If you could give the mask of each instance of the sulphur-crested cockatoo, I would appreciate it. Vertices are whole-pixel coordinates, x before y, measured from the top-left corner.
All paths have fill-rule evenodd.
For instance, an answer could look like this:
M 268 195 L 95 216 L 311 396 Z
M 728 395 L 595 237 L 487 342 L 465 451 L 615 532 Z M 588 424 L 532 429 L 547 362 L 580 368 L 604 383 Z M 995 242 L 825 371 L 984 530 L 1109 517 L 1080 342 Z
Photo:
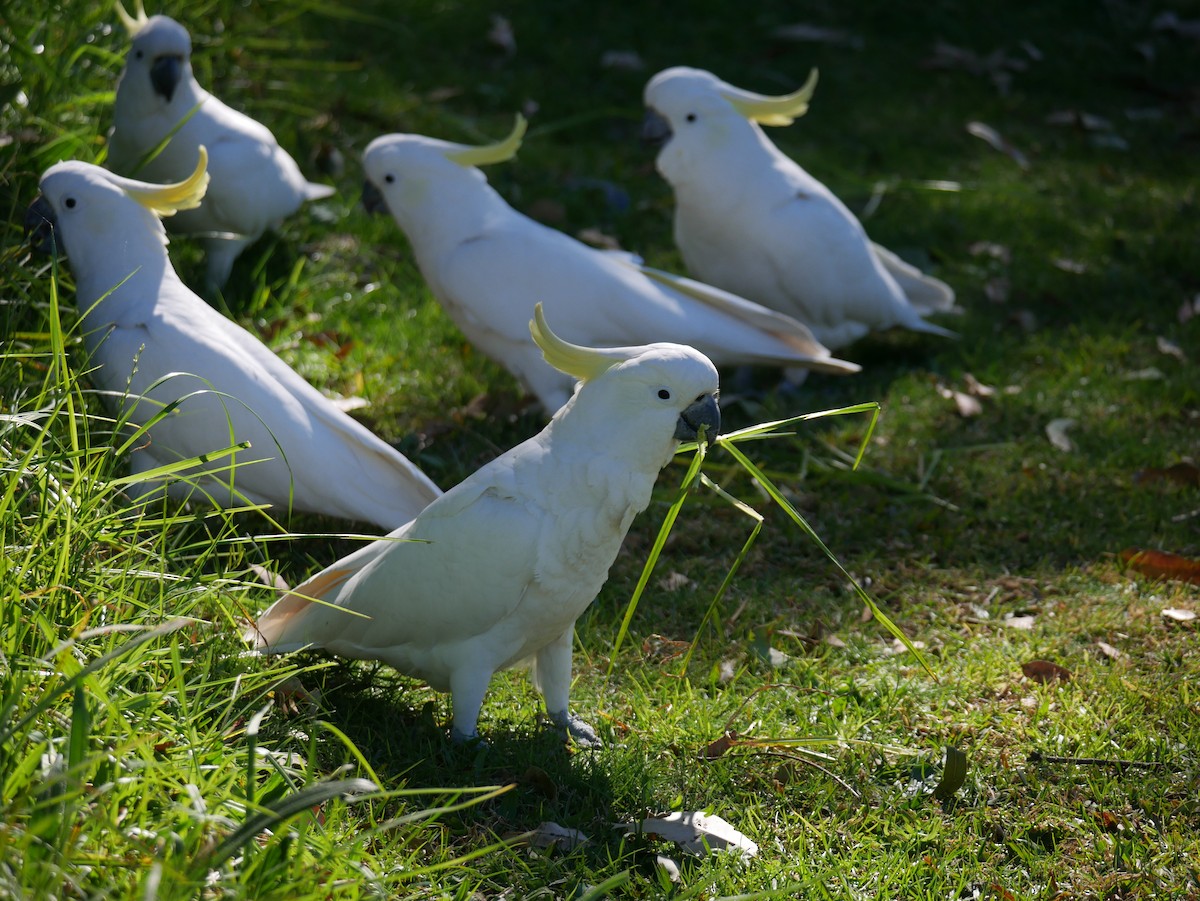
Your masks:
M 711 361 L 692 348 L 666 343 L 637 347 L 592 349 L 569 344 L 551 332 L 538 304 L 529 330 L 550 364 L 580 382 L 579 390 L 540 433 L 496 458 L 430 505 L 409 524 L 337 562 L 278 600 L 246 635 L 264 652 L 285 652 L 311 647 L 354 658 L 379 660 L 453 695 L 453 737 L 459 741 L 475 736 L 482 700 L 493 673 L 529 659 L 551 720 L 582 744 L 598 744 L 595 732 L 568 709 L 573 625 L 601 588 L 634 516 L 648 505 L 657 473 L 671 458 L 681 441 L 716 438 L 720 423 L 717 373 Z
M 596 250 L 517 212 L 490 186 L 478 166 L 510 159 L 517 150 L 526 124 L 521 116 L 507 140 L 484 147 L 466 146 L 416 135 L 387 135 L 371 141 L 364 154 L 367 206 L 378 208 L 382 199 L 410 241 L 421 271 L 434 294 L 469 340 L 515 375 L 551 414 L 570 398 L 572 378 L 547 364 L 525 328 L 535 302 L 542 301 L 563 337 L 592 346 L 624 346 L 666 341 L 690 345 L 719 364 L 763 364 L 849 373 L 860 367 L 831 357 L 805 326 L 786 316 L 707 285 L 643 266 L 632 256 Z
M 116 8 L 133 41 L 116 91 L 113 126 L 109 136 L 107 166 L 115 172 L 155 183 L 183 180 L 195 167 L 199 145 L 207 146 L 211 185 L 200 207 L 179 212 L 170 223 L 172 232 L 202 235 L 207 254 L 206 287 L 213 292 L 225 284 L 237 256 L 268 229 L 274 229 L 306 201 L 330 196 L 334 188 L 306 181 L 294 159 L 280 147 L 268 127 L 229 107 L 203 89 L 192 75 L 190 33 L 177 22 L 161 14 L 148 18 L 139 0 L 135 19 L 117 1 Z M 170 140 L 157 156 L 147 159 L 169 135 Z
M 36 246 L 67 253 L 73 273 L 92 379 L 115 411 L 139 427 L 165 412 L 135 443 L 129 459 L 136 474 L 248 441 L 251 447 L 185 471 L 193 483 L 169 482 L 172 495 L 199 500 L 206 494 L 222 507 L 258 503 L 373 523 L 388 530 L 408 521 L 441 493 L 408 459 L 337 408 L 252 335 L 210 307 L 182 283 L 170 264 L 161 217 L 197 206 L 204 194 L 206 152 L 201 146 L 199 166 L 184 182 L 160 185 L 131 180 L 84 162 L 64 162 L 53 166 L 41 177 L 41 192 L 26 216 Z M 129 487 L 136 496 L 158 491 L 162 483 L 154 479 Z
M 922 315 L 953 309 L 954 293 L 946 284 L 920 272 L 868 238 L 859 220 L 823 185 L 775 147 L 759 126 L 783 126 L 805 113 L 816 82 L 815 70 L 804 87 L 789 96 L 769 97 L 733 87 L 706 71 L 676 66 L 654 75 L 643 96 L 648 109 L 643 136 L 661 145 L 656 166 L 675 194 L 674 237 L 690 272 L 698 278 L 788 314 L 807 324 L 822 344 L 838 349 L 870 332 L 897 326 L 947 336 L 955 334 L 922 319 Z

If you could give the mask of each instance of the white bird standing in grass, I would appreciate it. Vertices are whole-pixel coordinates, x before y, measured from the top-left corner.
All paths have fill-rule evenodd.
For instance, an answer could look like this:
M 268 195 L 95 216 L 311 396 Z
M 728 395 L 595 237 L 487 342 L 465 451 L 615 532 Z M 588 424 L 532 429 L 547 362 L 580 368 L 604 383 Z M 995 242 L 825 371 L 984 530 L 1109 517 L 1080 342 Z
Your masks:
M 224 104 L 198 85 L 191 68 L 191 39 L 185 27 L 161 14 L 148 19 L 139 0 L 135 19 L 117 1 L 116 8 L 133 41 L 116 90 L 113 127 L 110 134 L 107 166 L 115 172 L 153 182 L 182 181 L 195 167 L 199 145 L 209 149 L 210 190 L 200 207 L 180 212 L 171 223 L 172 231 L 204 236 L 207 257 L 206 288 L 215 292 L 226 283 L 236 257 L 268 229 L 274 229 L 306 201 L 331 196 L 333 187 L 307 182 L 293 158 L 279 146 L 269 128 Z M 166 145 L 153 159 L 146 159 L 169 137 Z
M 599 592 L 634 517 L 648 505 L 657 473 L 672 457 L 681 441 L 716 438 L 720 424 L 717 372 L 710 361 L 694 349 L 674 344 L 595 349 L 568 344 L 549 331 L 539 303 L 529 330 L 550 364 L 580 381 L 579 389 L 542 432 L 493 460 L 425 509 L 414 521 L 337 562 L 280 598 L 245 636 L 264 652 L 286 652 L 312 647 L 353 658 L 376 659 L 453 695 L 453 737 L 459 741 L 474 737 L 484 694 L 494 672 L 532 658 L 534 683 L 542 693 L 550 719 L 582 745 L 599 744 L 594 730 L 568 710 L 573 624 Z
M 542 301 L 564 337 L 593 346 L 621 346 L 667 341 L 693 346 L 718 364 L 761 364 L 848 373 L 859 371 L 857 365 L 832 358 L 806 327 L 791 318 L 712 287 L 640 265 L 631 255 L 596 250 L 526 217 L 509 206 L 477 167 L 513 158 L 526 125 L 519 115 L 515 129 L 506 140 L 484 147 L 472 147 L 416 135 L 394 134 L 372 140 L 363 157 L 367 180 L 363 198 L 370 210 L 382 199 L 413 247 L 418 265 L 431 290 L 460 329 L 483 352 L 506 367 L 552 414 L 571 396 L 572 379 L 547 364 L 525 328 L 535 302 Z
M 702 70 L 675 66 L 653 76 L 643 96 L 648 110 L 643 136 L 662 145 L 655 163 L 676 194 L 675 239 L 690 272 L 698 278 L 804 321 L 822 343 L 836 350 L 870 332 L 896 326 L 951 337 L 955 334 L 922 318 L 925 314 L 953 310 L 954 294 L 948 285 L 919 271 L 868 238 L 860 222 L 832 192 L 774 146 L 759 126 L 784 126 L 805 113 L 817 79 L 815 70 L 804 87 L 792 94 L 773 98 L 739 89 Z
M 208 183 L 203 146 L 198 167 L 183 183 L 160 185 L 131 180 L 84 162 L 63 162 L 49 168 L 41 180 L 41 192 L 25 218 L 36 248 L 67 253 L 73 273 L 92 379 L 119 416 L 140 427 L 162 414 L 129 455 L 135 475 L 249 440 L 251 447 L 187 470 L 188 482 L 169 481 L 172 496 L 200 501 L 206 495 L 222 507 L 259 503 L 373 523 L 388 530 L 408 521 L 442 492 L 409 460 L 337 408 L 252 335 L 210 307 L 181 282 L 168 260 L 166 234 L 159 218 L 198 206 Z M 132 484 L 129 492 L 143 496 L 162 489 L 156 479 Z

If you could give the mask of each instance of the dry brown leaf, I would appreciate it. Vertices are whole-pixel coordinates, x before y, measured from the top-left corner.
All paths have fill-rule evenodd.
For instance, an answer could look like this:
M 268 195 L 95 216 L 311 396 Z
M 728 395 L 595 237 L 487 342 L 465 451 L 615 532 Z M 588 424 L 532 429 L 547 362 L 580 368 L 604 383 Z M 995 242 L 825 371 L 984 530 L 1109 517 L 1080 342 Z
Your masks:
M 1055 267 L 1063 271 L 1075 274 L 1083 274 L 1087 272 L 1087 264 L 1082 262 L 1063 257 L 1053 259 L 1052 263 Z
M 1004 618 L 1000 621 L 1002 625 L 1011 628 L 1028 631 L 1033 630 L 1035 623 L 1035 617 L 1031 615 L 1018 615 Z
M 686 575 L 673 571 L 657 581 L 659 586 L 663 591 L 674 592 L 686 588 L 694 587 L 696 583 Z
M 1103 655 L 1113 660 L 1117 660 L 1123 657 L 1123 652 L 1110 644 L 1103 641 L 1097 641 L 1096 646 Z
M 1164 468 L 1148 468 L 1135 473 L 1133 478 L 1134 484 L 1140 484 L 1161 481 L 1167 481 L 1189 487 L 1200 487 L 1200 467 L 1187 461 L 1183 461 Z
M 726 733 L 719 738 L 709 744 L 699 755 L 701 759 L 712 760 L 720 758 L 732 748 L 736 743 L 737 737 L 737 733 L 731 731 Z
M 1200 584 L 1200 560 L 1195 560 L 1171 553 L 1152 550 L 1126 549 L 1120 553 L 1119 558 L 1131 569 L 1146 577 L 1186 582 L 1193 584 Z
M 1037 659 L 1024 663 L 1021 667 L 1025 676 L 1033 681 L 1045 684 L 1056 681 L 1069 681 L 1072 676 L 1069 670 L 1053 662 L 1041 659 Z
M 1190 610 L 1181 608 L 1165 608 L 1161 611 L 1163 616 L 1179 622 L 1189 622 L 1196 619 L 1196 613 Z
M 994 387 L 981 383 L 969 372 L 964 373 L 964 380 L 968 393 L 978 397 L 990 397 L 995 395 L 996 391 Z
M 1067 418 L 1057 418 L 1048 423 L 1045 428 L 1046 435 L 1053 446 L 1063 452 L 1070 452 L 1074 450 L 1074 445 L 1067 433 L 1076 423 L 1075 419 Z
M 558 788 L 552 777 L 541 767 L 530 765 L 520 779 L 520 784 L 535 791 L 552 802 L 558 798 Z
M 966 129 L 968 133 L 983 140 L 996 150 L 1008 156 L 1022 169 L 1028 169 L 1031 165 L 1026 155 L 1013 145 L 991 126 L 979 121 L 972 121 L 967 124 Z

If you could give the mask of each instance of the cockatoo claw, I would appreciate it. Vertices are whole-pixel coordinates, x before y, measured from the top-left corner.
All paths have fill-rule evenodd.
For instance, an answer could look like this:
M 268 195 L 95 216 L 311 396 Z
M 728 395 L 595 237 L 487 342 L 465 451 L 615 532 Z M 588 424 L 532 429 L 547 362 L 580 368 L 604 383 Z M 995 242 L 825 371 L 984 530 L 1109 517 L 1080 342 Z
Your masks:
M 567 711 L 550 716 L 565 740 L 573 740 L 577 745 L 587 748 L 599 748 L 604 747 L 594 728 L 580 717 Z

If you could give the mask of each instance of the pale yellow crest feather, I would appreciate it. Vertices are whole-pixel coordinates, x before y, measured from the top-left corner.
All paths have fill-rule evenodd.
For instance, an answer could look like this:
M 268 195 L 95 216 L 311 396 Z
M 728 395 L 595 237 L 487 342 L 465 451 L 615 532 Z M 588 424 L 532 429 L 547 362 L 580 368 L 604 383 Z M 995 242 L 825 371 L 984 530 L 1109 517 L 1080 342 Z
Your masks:
M 814 68 L 803 86 L 793 93 L 779 96 L 767 96 L 737 89 L 733 91 L 722 91 L 723 96 L 745 117 L 767 126 L 786 126 L 806 113 L 818 79 L 818 70 Z
M 519 148 L 527 127 L 527 120 L 518 112 L 512 132 L 502 141 L 479 147 L 464 147 L 446 154 L 448 159 L 463 166 L 479 166 L 502 162 L 512 159 Z
M 547 362 L 556 369 L 584 382 L 598 376 L 613 366 L 630 358 L 628 350 L 619 348 L 599 349 L 579 346 L 561 339 L 551 331 L 546 321 L 541 302 L 535 305 L 534 318 L 530 323 L 530 331 L 534 341 L 542 351 Z
M 130 15 L 125 9 L 120 0 L 114 0 L 114 7 L 123 25 L 131 38 L 136 36 L 149 21 L 144 8 L 143 0 L 136 0 L 136 18 Z
M 160 217 L 170 216 L 181 210 L 193 209 L 199 206 L 206 192 L 210 177 L 207 172 L 208 153 L 202 144 L 198 149 L 199 157 L 195 170 L 187 179 L 175 183 L 160 185 L 124 180 L 118 183 L 127 194 Z

